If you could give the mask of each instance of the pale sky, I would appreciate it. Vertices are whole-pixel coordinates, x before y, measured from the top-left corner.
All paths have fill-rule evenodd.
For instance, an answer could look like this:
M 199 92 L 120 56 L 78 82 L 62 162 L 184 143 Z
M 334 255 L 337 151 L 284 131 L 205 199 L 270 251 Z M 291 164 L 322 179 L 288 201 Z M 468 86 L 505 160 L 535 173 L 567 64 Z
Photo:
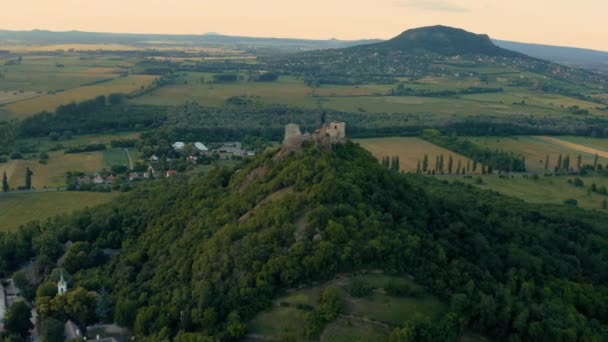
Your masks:
M 409 28 L 439 24 L 458 27 L 478 33 L 487 33 L 493 38 L 525 42 L 590 48 L 608 51 L 608 0 L 358 0 L 307 0 L 303 1 L 283 0 L 2 0 L 0 11 L 0 29 L 20 29 L 76 30 L 103 32 L 195 34 L 214 32 L 231 35 L 327 39 L 333 37 L 341 39 L 390 38 Z

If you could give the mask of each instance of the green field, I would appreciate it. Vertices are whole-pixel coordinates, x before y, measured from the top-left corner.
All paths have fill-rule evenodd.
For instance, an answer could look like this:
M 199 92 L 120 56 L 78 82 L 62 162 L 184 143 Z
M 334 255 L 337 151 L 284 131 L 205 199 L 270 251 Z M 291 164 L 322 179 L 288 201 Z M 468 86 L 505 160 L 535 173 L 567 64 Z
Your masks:
M 129 166 L 129 160 L 126 149 L 116 149 L 105 151 L 103 153 L 103 162 L 106 167 L 110 167 L 114 165 L 122 165 Z M 135 153 L 130 151 L 129 153 Z
M 33 220 L 44 220 L 50 217 L 60 214 L 69 213 L 75 210 L 95 206 L 109 201 L 118 194 L 114 193 L 80 192 L 65 192 L 15 193 L 0 194 L 0 232 L 16 229 L 21 225 Z
M 565 137 L 527 136 L 518 136 L 514 137 L 471 137 L 470 140 L 479 145 L 494 150 L 496 149 L 508 151 L 524 156 L 526 159 L 526 166 L 529 172 L 544 172 L 547 156 L 549 156 L 549 171 L 552 171 L 558 161 L 560 153 L 564 157 L 570 154 L 571 165 L 576 166 L 576 158 L 580 154 L 583 160 L 583 164 L 593 164 L 596 152 L 599 156 L 599 162 L 605 165 L 608 161 L 608 150 L 588 149 L 567 143 L 569 138 Z M 599 147 L 603 146 L 608 139 L 580 138 L 571 141 L 581 143 L 595 145 Z M 607 153 L 602 157 L 602 153 Z
M 18 139 L 15 143 L 16 146 L 26 146 L 35 149 L 39 152 L 48 152 L 52 150 L 56 150 L 85 145 L 94 144 L 104 144 L 109 146 L 112 140 L 134 140 L 139 139 L 140 135 L 139 133 L 131 132 L 120 132 L 122 133 L 102 134 L 97 134 L 77 135 L 68 140 L 62 140 L 54 141 L 47 137 L 41 138 L 36 138 Z
M 327 326 L 321 337 L 322 341 L 350 341 L 354 337 L 370 340 L 386 340 L 392 326 L 400 326 L 405 322 L 413 320 L 420 316 L 427 316 L 433 319 L 438 317 L 446 311 L 446 306 L 436 298 L 426 293 L 418 286 L 410 280 L 404 278 L 375 274 L 368 274 L 347 278 L 339 278 L 322 285 L 291 291 L 274 301 L 273 308 L 257 315 L 250 323 L 248 332 L 253 334 L 262 335 L 270 338 L 303 340 L 305 335 L 305 322 L 306 311 L 299 309 L 295 305 L 306 305 L 315 307 L 321 291 L 328 286 L 337 286 L 341 292 L 344 300 L 342 316 Z M 383 289 L 389 281 L 408 283 L 420 293 L 414 297 L 404 297 L 398 298 L 387 295 Z M 371 285 L 375 290 L 371 295 L 363 298 L 354 298 L 349 295 L 349 289 L 354 279 L 362 280 Z
M 577 176 L 541 176 L 536 180 L 530 177 L 525 179 L 522 175 L 513 175 L 513 177 L 505 179 L 495 175 L 490 176 L 486 175 L 481 178 L 483 183 L 478 185 L 476 178 L 472 179 L 467 179 L 460 177 L 449 177 L 449 179 L 453 179 L 477 186 L 479 188 L 496 191 L 502 194 L 518 198 L 532 203 L 547 204 L 564 204 L 564 200 L 573 199 L 577 200 L 579 208 L 602 210 L 602 201 L 608 200 L 608 196 L 598 194 L 590 191 L 591 185 L 595 183 L 598 188 L 602 186 L 608 187 L 608 177 L 602 177 L 598 176 L 590 177 L 579 177 L 585 184 L 581 187 L 577 187 L 567 181 L 574 180 Z

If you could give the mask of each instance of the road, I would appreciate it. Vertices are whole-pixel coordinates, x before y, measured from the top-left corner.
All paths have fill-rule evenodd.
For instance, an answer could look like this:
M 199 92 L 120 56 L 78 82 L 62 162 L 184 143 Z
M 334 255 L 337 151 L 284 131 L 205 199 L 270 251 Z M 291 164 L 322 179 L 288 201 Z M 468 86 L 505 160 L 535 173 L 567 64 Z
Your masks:
M 128 148 L 125 148 L 125 151 L 127 154 L 129 162 L 129 166 L 130 170 L 134 169 L 134 164 L 133 160 L 131 156 Z

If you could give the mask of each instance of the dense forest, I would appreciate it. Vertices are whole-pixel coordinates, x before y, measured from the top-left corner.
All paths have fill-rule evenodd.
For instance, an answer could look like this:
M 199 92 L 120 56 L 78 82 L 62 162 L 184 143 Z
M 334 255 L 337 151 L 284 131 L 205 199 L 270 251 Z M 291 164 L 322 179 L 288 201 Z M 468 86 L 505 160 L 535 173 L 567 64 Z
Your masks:
M 317 280 L 328 280 L 336 274 L 372 267 L 397 275 L 410 275 L 421 285 L 451 305 L 444 322 L 431 329 L 395 329 L 393 335 L 420 341 L 457 340 L 465 327 L 497 340 L 529 341 L 603 340 L 608 339 L 608 229 L 605 214 L 567 207 L 534 205 L 462 184 L 453 184 L 415 175 L 405 175 L 383 168 L 370 154 L 351 142 L 328 151 L 305 145 L 303 152 L 277 157 L 271 152 L 231 169 L 219 168 L 206 176 L 165 180 L 139 187 L 106 205 L 42 223 L 31 223 L 15 233 L 0 235 L 0 272 L 8 275 L 32 257 L 37 278 L 28 285 L 45 319 L 68 317 L 83 323 L 109 319 L 133 328 L 138 336 L 160 341 L 173 336 L 178 341 L 232 340 L 245 334 L 245 323 L 268 305 L 279 291 Z M 79 316 L 69 300 L 63 304 L 53 292 L 34 288 L 58 277 L 53 261 L 63 254 L 63 243 L 71 241 L 63 266 L 82 303 L 87 303 L 86 290 L 93 291 L 108 308 L 101 317 L 94 308 Z

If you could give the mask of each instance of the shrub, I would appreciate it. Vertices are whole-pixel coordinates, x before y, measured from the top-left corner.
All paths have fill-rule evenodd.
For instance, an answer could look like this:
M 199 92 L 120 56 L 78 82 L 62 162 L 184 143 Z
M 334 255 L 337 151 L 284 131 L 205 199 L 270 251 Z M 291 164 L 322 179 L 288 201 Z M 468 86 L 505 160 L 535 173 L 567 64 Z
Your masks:
M 575 199 L 566 199 L 565 201 L 564 199 L 564 204 L 567 205 L 572 206 L 576 206 L 578 205 L 578 201 Z
M 355 279 L 352 283 L 350 288 L 350 292 L 351 296 L 360 298 L 368 296 L 372 294 L 373 288 L 371 285 L 363 280 L 359 279 Z

